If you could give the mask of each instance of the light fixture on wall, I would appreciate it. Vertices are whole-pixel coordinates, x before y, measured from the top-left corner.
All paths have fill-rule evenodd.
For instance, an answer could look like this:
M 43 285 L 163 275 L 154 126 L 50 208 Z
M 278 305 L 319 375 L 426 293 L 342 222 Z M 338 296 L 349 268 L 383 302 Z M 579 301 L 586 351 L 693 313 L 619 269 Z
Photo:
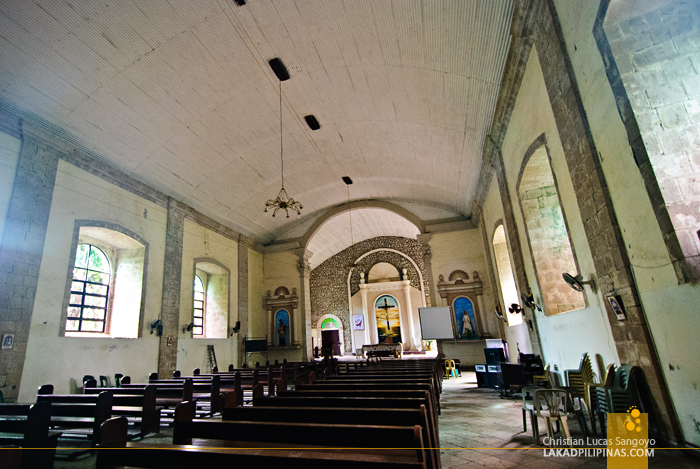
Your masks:
M 495 310 L 494 313 L 497 317 L 498 319 L 503 321 L 503 322 L 507 323 L 507 319 L 502 314 L 500 305 L 497 305 Z
M 286 218 L 289 218 L 289 210 L 296 212 L 298 217 L 300 217 L 300 212 L 303 208 L 302 204 L 294 199 L 289 197 L 284 187 L 284 173 L 283 150 L 282 112 L 281 81 L 279 85 L 280 121 L 280 147 L 281 169 L 281 189 L 276 198 L 266 200 L 264 212 L 266 216 L 271 209 L 273 218 L 279 210 L 284 210 L 286 214 Z
M 563 273 L 562 277 L 571 288 L 579 292 L 583 292 L 584 288 L 584 285 L 589 285 L 594 294 L 597 292 L 597 287 L 594 275 L 592 273 L 588 281 L 583 281 L 583 276 L 580 274 L 573 276 L 568 273 Z

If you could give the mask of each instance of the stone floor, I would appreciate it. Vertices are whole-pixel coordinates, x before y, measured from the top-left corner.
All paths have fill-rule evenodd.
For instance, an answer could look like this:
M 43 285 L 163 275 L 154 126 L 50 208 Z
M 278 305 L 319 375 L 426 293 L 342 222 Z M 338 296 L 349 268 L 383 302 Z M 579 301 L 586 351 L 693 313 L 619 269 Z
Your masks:
M 528 432 L 523 432 L 522 413 L 522 400 L 514 398 L 500 399 L 498 392 L 489 389 L 477 388 L 475 373 L 466 371 L 461 377 L 444 380 L 439 423 L 442 467 L 456 469 L 479 467 L 500 468 L 565 468 L 569 467 L 594 468 L 606 468 L 605 457 L 546 457 L 544 447 L 535 447 L 535 440 L 528 420 Z M 700 458 L 690 455 L 690 450 L 665 450 L 655 449 L 654 457 L 649 458 L 649 468 L 700 468 Z M 569 420 L 572 439 L 584 439 L 577 422 Z M 539 425 L 541 433 L 546 434 L 544 420 Z
M 442 467 L 457 469 L 477 467 L 500 468 L 537 468 L 541 469 L 574 467 L 579 468 L 606 468 L 606 459 L 602 457 L 544 457 L 544 447 L 537 447 L 528 421 L 528 432 L 523 432 L 521 406 L 521 400 L 514 398 L 502 399 L 497 392 L 487 389 L 477 388 L 475 373 L 465 371 L 461 377 L 444 380 L 439 423 Z M 700 468 L 700 458 L 690 455 L 690 450 L 655 450 L 654 458 L 649 458 L 649 468 Z M 71 461 L 56 460 L 55 469 L 83 469 L 94 468 L 95 457 L 88 454 Z M 144 442 L 167 443 L 172 441 L 172 429 L 164 429 L 162 433 L 145 438 Z M 582 438 L 582 434 L 576 421 L 570 422 L 571 438 Z M 544 433 L 544 421 L 539 425 Z

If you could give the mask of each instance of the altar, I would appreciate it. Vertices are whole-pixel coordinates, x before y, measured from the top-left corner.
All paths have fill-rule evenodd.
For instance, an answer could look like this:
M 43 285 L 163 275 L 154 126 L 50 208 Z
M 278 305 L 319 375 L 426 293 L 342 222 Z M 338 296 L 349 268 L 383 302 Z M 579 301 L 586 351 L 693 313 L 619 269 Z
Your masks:
M 363 345 L 362 348 L 362 354 L 364 358 L 387 356 L 393 356 L 397 358 L 403 358 L 403 344 L 401 343 L 392 344 L 380 343 L 381 344 Z

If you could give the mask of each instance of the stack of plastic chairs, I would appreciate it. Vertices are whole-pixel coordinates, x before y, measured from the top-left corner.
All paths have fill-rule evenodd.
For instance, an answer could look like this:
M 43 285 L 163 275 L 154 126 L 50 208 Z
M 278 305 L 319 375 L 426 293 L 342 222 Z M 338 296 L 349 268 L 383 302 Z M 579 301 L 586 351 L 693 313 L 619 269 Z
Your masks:
M 590 413 L 591 425 L 595 432 L 594 414 L 590 396 L 590 386 L 596 384 L 595 376 L 592 369 L 591 360 L 588 353 L 584 353 L 581 358 L 579 369 L 571 370 L 565 370 L 564 374 L 569 387 L 575 389 L 578 395 L 582 398 L 585 405 L 586 411 Z

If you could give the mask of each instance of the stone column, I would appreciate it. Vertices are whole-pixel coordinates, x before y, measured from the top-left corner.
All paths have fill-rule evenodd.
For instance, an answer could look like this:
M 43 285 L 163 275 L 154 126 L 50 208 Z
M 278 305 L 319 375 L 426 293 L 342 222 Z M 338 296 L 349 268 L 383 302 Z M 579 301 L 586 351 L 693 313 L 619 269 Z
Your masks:
M 373 342 L 369 326 L 370 324 L 370 320 L 367 302 L 367 291 L 364 283 L 360 283 L 360 289 L 362 301 L 363 314 L 365 326 L 364 337 L 365 335 L 365 344 L 372 344 Z
M 431 233 L 417 235 L 417 238 L 420 243 L 425 267 L 427 274 L 427 280 L 430 287 L 430 295 L 431 305 L 436 305 L 438 304 L 435 293 L 435 285 L 433 277 L 431 258 L 432 256 L 429 241 L 431 237 Z
M 27 348 L 36 292 L 57 172 L 59 153 L 24 133 L 15 136 L 23 139 L 18 161 L 0 249 L 0 329 L 4 333 L 15 334 L 13 348 L 0 351 L 0 382 L 5 398 L 16 399 L 18 395 Z M 58 310 L 56 316 L 61 317 Z
M 245 337 L 249 335 L 249 312 L 248 308 L 249 302 L 249 289 L 248 252 L 250 240 L 240 235 L 238 246 L 238 321 L 240 321 L 240 328 L 236 339 L 238 350 L 237 349 L 238 363 L 240 366 L 245 358 L 245 345 L 244 343 Z
M 300 342 L 302 354 L 301 360 L 305 361 L 314 354 L 311 348 L 311 313 L 310 290 L 310 270 L 309 259 L 313 253 L 303 248 L 294 250 L 294 253 L 299 256 L 297 267 L 300 279 L 300 288 L 299 317 L 296 322 L 301 340 Z
M 169 197 L 165 245 L 161 315 L 160 319 L 163 327 L 159 346 L 158 369 L 159 377 L 169 377 L 177 368 L 177 356 L 181 285 L 185 208 L 182 204 L 173 198 Z
M 409 340 L 407 344 L 408 347 L 404 350 L 416 350 L 419 342 L 415 336 L 415 330 L 412 311 L 412 307 L 410 295 L 410 281 L 406 279 L 406 275 L 404 273 L 403 287 L 404 296 L 406 305 L 407 317 L 409 328 Z M 404 272 L 407 270 L 404 268 Z

